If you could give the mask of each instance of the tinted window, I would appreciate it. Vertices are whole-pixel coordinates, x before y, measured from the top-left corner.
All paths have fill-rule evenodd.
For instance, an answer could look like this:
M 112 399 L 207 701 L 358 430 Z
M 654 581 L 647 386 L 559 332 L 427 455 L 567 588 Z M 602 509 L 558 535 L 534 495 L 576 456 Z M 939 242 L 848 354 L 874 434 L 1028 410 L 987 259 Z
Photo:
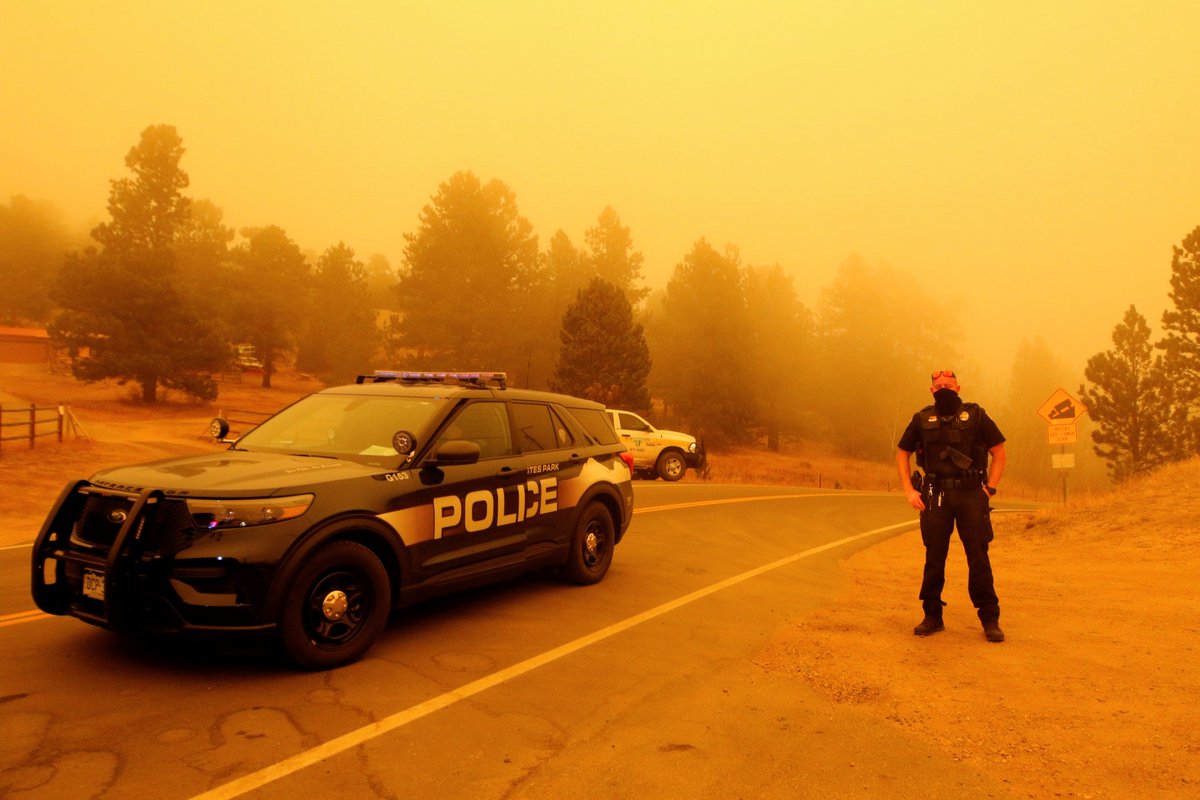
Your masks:
M 569 408 L 570 413 L 580 424 L 591 438 L 601 444 L 607 445 L 616 444 L 619 440 L 613 428 L 607 413 L 599 409 Z
M 558 448 L 566 448 L 572 446 L 575 442 L 576 437 L 571 431 L 570 427 L 564 420 L 557 411 L 551 408 L 551 414 L 552 420 L 555 426 L 555 432 Z
M 435 448 L 450 440 L 465 440 L 478 444 L 481 452 L 480 458 L 485 459 L 513 455 L 513 449 L 505 403 L 486 401 L 473 403 L 464 407 L 451 421 L 443 431 L 435 444 Z
M 549 407 L 541 404 L 525 403 L 514 403 L 513 408 L 517 429 L 517 437 L 522 451 L 552 450 L 568 447 L 573 443 L 573 438 L 563 421 L 557 417 Z

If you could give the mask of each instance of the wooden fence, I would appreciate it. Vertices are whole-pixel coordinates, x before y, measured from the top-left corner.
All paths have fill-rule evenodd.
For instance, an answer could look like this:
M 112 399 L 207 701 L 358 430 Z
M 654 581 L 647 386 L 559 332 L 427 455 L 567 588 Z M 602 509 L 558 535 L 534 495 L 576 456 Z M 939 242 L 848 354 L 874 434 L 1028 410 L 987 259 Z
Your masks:
M 265 412 L 241 409 L 224 409 L 219 412 L 219 416 L 225 419 L 230 425 L 230 436 L 236 437 L 244 434 L 258 425 L 267 418 L 271 416 L 276 412 Z
M 0 407 L 0 452 L 2 452 L 6 442 L 25 442 L 30 449 L 35 448 L 38 438 L 55 436 L 59 442 L 63 441 L 65 424 L 69 424 L 71 415 L 68 407 L 61 405 L 31 405 L 27 407 Z

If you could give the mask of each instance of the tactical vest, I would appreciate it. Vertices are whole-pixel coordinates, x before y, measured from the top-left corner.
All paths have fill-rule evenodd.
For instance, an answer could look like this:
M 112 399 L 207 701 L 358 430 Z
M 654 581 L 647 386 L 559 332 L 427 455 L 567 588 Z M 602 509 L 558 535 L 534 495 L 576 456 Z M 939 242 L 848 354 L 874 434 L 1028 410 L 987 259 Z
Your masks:
M 958 411 L 951 415 L 939 416 L 934 405 L 927 406 L 919 412 L 921 431 L 921 449 L 917 455 L 917 463 L 928 474 L 951 478 L 958 477 L 971 472 L 984 472 L 987 467 L 987 451 L 979 437 L 979 420 L 983 411 L 976 403 L 963 402 Z M 955 460 L 962 461 L 962 457 L 952 455 L 951 449 L 971 459 L 970 465 L 955 464 Z

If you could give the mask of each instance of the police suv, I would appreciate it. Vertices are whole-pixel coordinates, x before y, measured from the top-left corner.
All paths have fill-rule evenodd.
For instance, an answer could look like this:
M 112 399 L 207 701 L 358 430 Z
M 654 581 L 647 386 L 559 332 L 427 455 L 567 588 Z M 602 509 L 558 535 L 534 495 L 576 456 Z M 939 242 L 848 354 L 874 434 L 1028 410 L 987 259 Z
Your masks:
M 361 657 L 381 633 L 391 610 L 421 598 L 546 567 L 558 568 L 571 583 L 590 584 L 603 579 L 632 517 L 632 461 L 599 404 L 564 395 L 507 388 L 504 373 L 374 373 L 352 385 L 320 390 L 278 412 L 219 452 L 109 469 L 66 485 L 37 537 L 33 550 L 32 589 L 37 606 L 50 614 L 71 615 L 104 628 L 271 633 L 286 655 L 303 668 L 323 670 Z M 214 419 L 213 435 L 227 443 L 228 422 Z

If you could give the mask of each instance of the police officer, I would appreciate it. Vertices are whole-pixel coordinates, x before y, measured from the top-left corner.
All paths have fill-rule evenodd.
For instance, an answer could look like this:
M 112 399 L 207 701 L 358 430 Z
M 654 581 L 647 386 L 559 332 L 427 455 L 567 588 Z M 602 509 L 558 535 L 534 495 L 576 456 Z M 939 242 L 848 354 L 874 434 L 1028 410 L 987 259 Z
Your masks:
M 1004 436 L 986 412 L 977 404 L 963 402 L 959 396 L 960 386 L 953 371 L 943 370 L 932 373 L 931 391 L 934 403 L 915 414 L 898 443 L 896 463 L 909 504 L 920 512 L 920 527 L 926 554 L 920 596 L 924 610 L 924 620 L 913 629 L 916 636 L 925 636 L 944 630 L 941 595 L 945 580 L 945 564 L 955 524 L 969 564 L 968 591 L 989 642 L 1002 642 L 1005 636 L 998 623 L 999 609 L 988 552 L 989 543 L 992 539 L 989 500 L 994 495 L 1005 466 Z M 926 473 L 915 487 L 910 473 L 912 453 Z

